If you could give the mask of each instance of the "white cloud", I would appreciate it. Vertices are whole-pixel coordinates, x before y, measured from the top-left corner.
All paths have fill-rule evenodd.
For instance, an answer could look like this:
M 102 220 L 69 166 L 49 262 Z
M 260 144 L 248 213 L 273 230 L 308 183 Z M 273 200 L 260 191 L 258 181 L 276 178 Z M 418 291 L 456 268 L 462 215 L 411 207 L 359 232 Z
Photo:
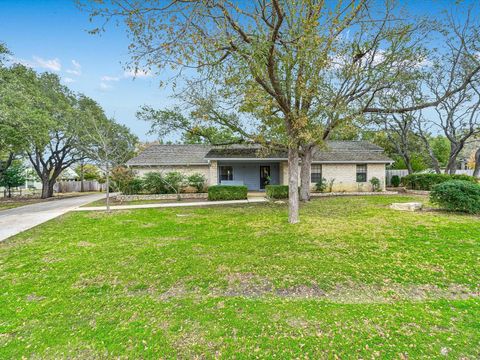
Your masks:
M 112 86 L 104 82 L 101 82 L 99 86 L 101 91 L 107 91 L 113 88 Z
M 124 77 L 129 78 L 144 78 L 153 76 L 153 74 L 151 71 L 147 70 L 137 69 L 138 70 L 131 69 L 124 72 Z
M 66 83 L 71 83 L 75 82 L 75 80 L 69 77 L 66 77 L 62 80 Z
M 57 72 L 61 70 L 61 64 L 59 59 L 58 58 L 52 59 L 44 59 L 40 57 L 36 56 L 33 57 L 33 58 L 35 62 L 35 67 L 43 68 L 49 70 L 53 71 L 57 71 Z
M 72 60 L 73 69 L 67 69 L 66 72 L 73 75 L 78 76 L 82 75 L 81 74 L 81 66 L 79 62 L 75 60 Z
M 121 79 L 118 77 L 109 76 L 105 75 L 106 76 L 103 76 L 99 79 L 102 81 L 108 82 L 113 81 L 118 81 Z

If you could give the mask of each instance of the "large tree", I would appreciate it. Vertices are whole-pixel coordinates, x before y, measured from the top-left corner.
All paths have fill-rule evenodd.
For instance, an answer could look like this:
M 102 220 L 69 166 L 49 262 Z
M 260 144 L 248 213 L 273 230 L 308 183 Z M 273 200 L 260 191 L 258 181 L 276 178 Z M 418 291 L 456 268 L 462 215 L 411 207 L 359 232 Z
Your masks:
M 274 138 L 288 149 L 289 175 L 289 222 L 298 223 L 298 172 L 300 156 L 302 157 L 302 198 L 308 198 L 311 159 L 314 146 L 321 145 L 339 125 L 367 112 L 371 113 L 409 111 L 436 104 L 441 99 L 458 90 L 451 88 L 437 98 L 403 108 L 382 108 L 375 100 L 398 83 L 414 79 L 417 66 L 424 60 L 426 53 L 423 44 L 426 32 L 422 22 L 399 15 L 390 1 L 383 3 L 374 0 L 314 1 L 261 0 L 240 4 L 227 0 L 181 1 L 140 1 L 112 0 L 108 2 L 92 1 L 84 7 L 91 11 L 92 18 L 99 15 L 109 19 L 117 17 L 123 18 L 133 40 L 130 45 L 134 68 L 143 67 L 161 69 L 169 66 L 180 69 L 196 68 L 199 81 L 206 80 L 222 89 L 226 97 L 239 99 L 239 110 L 256 114 L 262 123 L 260 128 L 271 134 L 274 128 L 280 135 Z M 480 70 L 480 65 L 466 76 L 461 86 Z M 271 144 L 271 140 L 261 134 L 257 138 L 265 138 Z

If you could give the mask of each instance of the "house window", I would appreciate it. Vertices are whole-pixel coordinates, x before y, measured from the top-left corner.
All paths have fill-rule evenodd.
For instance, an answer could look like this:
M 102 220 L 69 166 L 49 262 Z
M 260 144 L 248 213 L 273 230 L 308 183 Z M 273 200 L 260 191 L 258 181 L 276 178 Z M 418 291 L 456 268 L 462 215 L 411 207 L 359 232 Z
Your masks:
M 311 167 L 311 183 L 313 183 L 315 184 L 321 181 L 322 177 L 322 165 L 316 164 L 312 164 Z
M 356 182 L 366 182 L 367 180 L 367 165 L 365 164 L 357 164 L 356 167 Z
M 220 181 L 233 180 L 233 167 L 231 166 L 221 166 L 219 167 Z

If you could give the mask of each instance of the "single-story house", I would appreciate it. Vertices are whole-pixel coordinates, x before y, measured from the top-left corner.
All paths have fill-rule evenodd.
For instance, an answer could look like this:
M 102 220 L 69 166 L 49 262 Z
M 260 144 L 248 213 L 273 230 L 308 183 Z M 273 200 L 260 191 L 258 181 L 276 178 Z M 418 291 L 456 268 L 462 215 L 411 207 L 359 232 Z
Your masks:
M 126 165 L 131 168 L 140 176 L 152 171 L 163 172 L 177 171 L 187 175 L 199 173 L 204 175 L 209 185 L 226 184 L 244 184 L 252 191 L 264 190 L 266 184 L 288 184 L 288 174 L 287 153 L 283 151 L 268 151 L 257 145 L 240 145 L 218 146 L 191 144 L 193 145 L 154 145 L 148 148 L 136 157 L 128 161 Z M 323 177 L 328 183 L 333 182 L 332 191 L 371 191 L 370 180 L 374 177 L 379 179 L 383 189 L 385 188 L 386 166 L 394 161 L 385 155 L 382 148 L 364 141 L 327 141 L 325 149 L 315 149 L 311 169 L 311 175 L 312 187 Z

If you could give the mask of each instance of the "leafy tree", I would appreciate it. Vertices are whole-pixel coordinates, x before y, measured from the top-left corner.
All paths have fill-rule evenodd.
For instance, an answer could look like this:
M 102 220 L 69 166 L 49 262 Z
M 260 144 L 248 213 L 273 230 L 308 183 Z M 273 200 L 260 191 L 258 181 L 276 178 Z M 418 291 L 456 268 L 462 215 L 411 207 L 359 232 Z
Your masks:
M 211 124 L 207 125 L 203 120 L 196 118 L 193 112 L 186 117 L 178 107 L 171 109 L 156 110 L 148 106 L 144 106 L 137 114 L 137 118 L 147 121 L 151 123 L 151 133 L 158 135 L 161 140 L 168 136 L 175 134 L 180 134 L 182 143 L 193 144 L 198 144 L 202 143 L 211 144 L 230 144 L 242 142 L 244 140 L 236 134 L 228 127 Z
M 92 164 L 79 164 L 75 169 L 75 171 L 79 176 L 81 178 L 88 181 L 97 180 L 101 180 L 102 176 L 98 167 Z
M 142 66 L 160 69 L 165 67 L 194 68 L 198 71 L 198 81 L 205 80 L 220 88 L 222 96 L 237 103 L 236 108 L 260 120 L 254 139 L 270 146 L 281 146 L 288 149 L 289 174 L 289 222 L 299 222 L 298 165 L 301 156 L 301 198 L 308 200 L 310 169 L 313 148 L 329 138 L 338 126 L 366 113 L 390 113 L 407 112 L 435 105 L 470 82 L 473 75 L 480 71 L 480 65 L 472 68 L 457 87 L 449 89 L 437 98 L 403 107 L 384 107 L 378 100 L 384 94 L 396 88 L 398 83 L 421 80 L 419 67 L 427 53 L 422 42 L 429 30 L 423 22 L 412 20 L 395 10 L 388 0 L 382 8 L 374 0 L 359 0 L 331 2 L 302 0 L 293 2 L 278 0 L 238 4 L 226 0 L 202 1 L 174 1 L 166 5 L 163 1 L 135 2 L 123 0 L 113 0 L 109 2 L 90 1 L 85 7 L 91 11 L 91 17 L 104 16 L 108 20 L 117 17 L 123 18 L 132 39 L 130 46 L 135 70 Z M 228 126 L 243 135 L 247 135 L 235 121 Z
M 11 189 L 17 187 L 21 186 L 25 183 L 26 179 L 25 172 L 25 167 L 19 162 L 14 162 L 11 166 L 2 173 L 0 177 L 0 186 L 4 187 L 8 193 L 8 197 L 11 197 Z

